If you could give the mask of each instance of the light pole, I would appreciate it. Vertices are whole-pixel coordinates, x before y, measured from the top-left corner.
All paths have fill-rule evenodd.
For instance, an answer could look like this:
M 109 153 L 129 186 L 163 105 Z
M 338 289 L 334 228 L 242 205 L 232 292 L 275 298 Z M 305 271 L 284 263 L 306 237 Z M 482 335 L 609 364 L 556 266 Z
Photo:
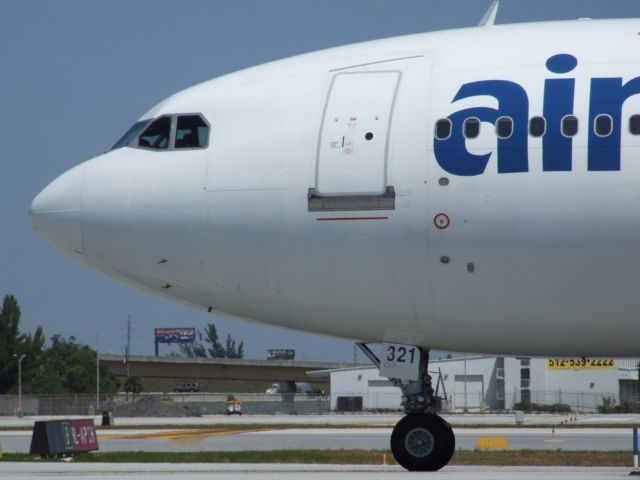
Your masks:
M 467 413 L 468 409 L 467 398 L 467 362 L 466 353 L 464 356 L 464 408 L 462 412 Z
M 96 335 L 96 415 L 100 410 L 100 397 L 99 399 L 100 391 L 99 387 L 100 383 L 100 372 L 99 368 L 100 364 L 99 347 L 99 338 L 97 333 Z
M 19 357 L 16 353 L 13 356 L 18 358 L 18 370 L 19 392 L 18 415 L 18 416 L 22 416 L 22 391 L 21 376 L 22 378 L 21 369 L 21 364 L 23 360 L 26 356 L 26 354 L 21 354 Z

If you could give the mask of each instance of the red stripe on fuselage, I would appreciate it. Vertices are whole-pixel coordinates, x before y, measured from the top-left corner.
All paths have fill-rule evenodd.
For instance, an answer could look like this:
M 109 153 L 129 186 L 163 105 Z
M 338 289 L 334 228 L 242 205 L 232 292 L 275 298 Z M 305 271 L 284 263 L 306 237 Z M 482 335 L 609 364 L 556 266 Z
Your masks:
M 385 217 L 336 217 L 318 218 L 315 220 L 320 221 L 347 221 L 370 220 L 385 220 L 389 218 L 390 217 L 383 216 Z

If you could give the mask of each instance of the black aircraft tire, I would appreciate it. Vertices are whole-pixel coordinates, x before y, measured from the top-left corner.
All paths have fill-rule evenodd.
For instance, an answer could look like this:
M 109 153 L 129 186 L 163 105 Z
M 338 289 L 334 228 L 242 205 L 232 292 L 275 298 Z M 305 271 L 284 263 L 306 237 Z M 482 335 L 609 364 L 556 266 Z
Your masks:
M 439 416 L 432 414 L 411 414 L 404 417 L 395 427 L 391 436 L 391 450 L 396 460 L 401 466 L 410 471 L 437 471 L 446 465 L 450 460 L 455 450 L 455 438 L 451 426 Z

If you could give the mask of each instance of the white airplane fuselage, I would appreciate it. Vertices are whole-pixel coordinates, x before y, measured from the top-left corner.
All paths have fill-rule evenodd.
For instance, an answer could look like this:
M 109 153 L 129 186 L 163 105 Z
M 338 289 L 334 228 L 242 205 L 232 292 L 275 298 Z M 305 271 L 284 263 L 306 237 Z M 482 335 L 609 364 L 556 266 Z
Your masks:
M 640 283 L 640 137 L 629 130 L 630 116 L 640 112 L 640 99 L 633 80 L 640 77 L 640 23 L 635 20 L 560 22 L 482 27 L 407 36 L 325 50 L 237 72 L 179 92 L 147 112 L 142 119 L 186 113 L 201 113 L 211 126 L 208 148 L 158 151 L 128 147 L 116 149 L 81 164 L 57 179 L 33 201 L 33 224 L 55 245 L 90 267 L 145 290 L 199 308 L 286 327 L 371 342 L 387 341 L 445 350 L 524 355 L 640 355 Z M 479 118 L 481 132 L 475 139 L 462 137 L 463 119 Z M 574 137 L 561 135 L 561 119 L 575 115 L 579 127 Z M 498 139 L 495 125 L 501 116 L 513 120 L 510 138 Z M 608 136 L 593 133 L 597 115 L 609 115 L 612 124 Z M 546 134 L 540 137 L 528 133 L 530 118 L 545 116 Z M 450 137 L 435 139 L 436 122 L 450 118 Z

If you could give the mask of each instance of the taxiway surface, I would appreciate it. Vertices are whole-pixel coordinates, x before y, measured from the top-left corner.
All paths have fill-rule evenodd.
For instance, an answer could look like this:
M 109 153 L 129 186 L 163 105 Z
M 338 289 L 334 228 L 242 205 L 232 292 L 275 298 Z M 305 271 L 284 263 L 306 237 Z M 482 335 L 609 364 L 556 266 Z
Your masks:
M 244 431 L 204 429 L 118 430 L 99 431 L 98 438 L 101 451 L 146 451 L 150 452 L 167 451 L 218 451 L 269 450 L 348 449 L 383 450 L 389 448 L 391 428 L 324 428 Z M 623 428 L 600 428 L 556 429 L 555 435 L 550 428 L 454 428 L 456 439 L 456 449 L 471 450 L 477 448 L 478 437 L 506 437 L 509 449 L 554 450 L 632 450 L 632 430 Z M 0 443 L 5 452 L 28 453 L 32 433 L 26 430 L 0 432 Z

